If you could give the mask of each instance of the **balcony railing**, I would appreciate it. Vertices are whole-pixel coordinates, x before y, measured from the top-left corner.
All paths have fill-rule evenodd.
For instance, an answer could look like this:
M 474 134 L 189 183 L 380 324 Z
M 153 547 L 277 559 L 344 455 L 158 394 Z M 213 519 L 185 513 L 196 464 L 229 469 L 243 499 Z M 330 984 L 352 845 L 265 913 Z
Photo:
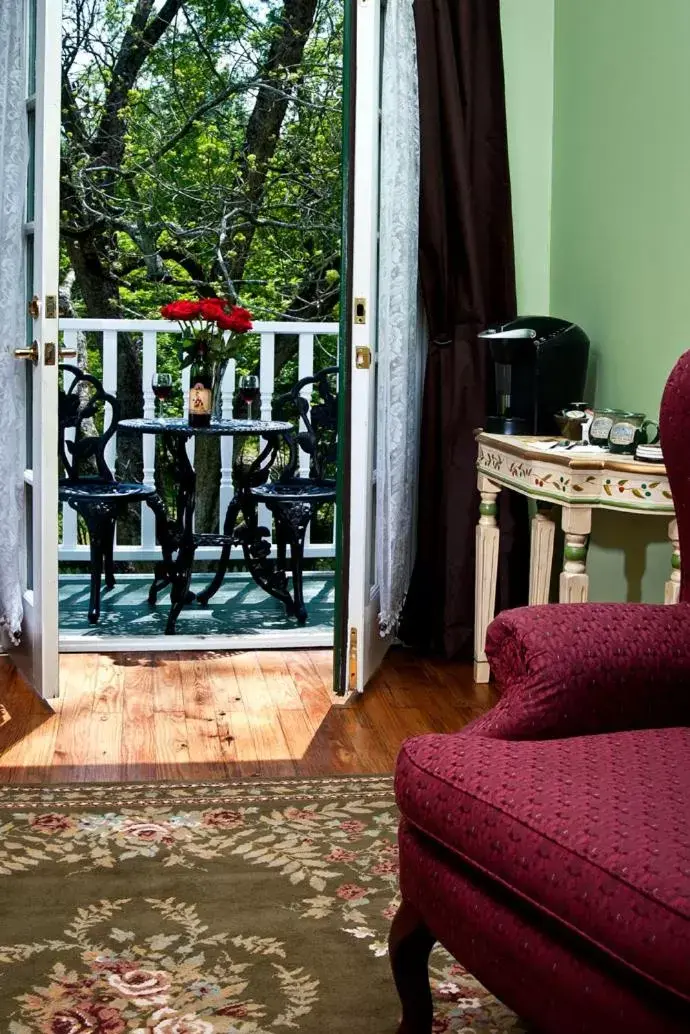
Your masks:
M 62 343 L 67 348 L 78 349 L 81 335 L 88 333 L 91 351 L 95 340 L 101 352 L 103 385 L 107 392 L 117 394 L 119 349 L 118 340 L 120 334 L 139 335 L 142 347 L 142 378 L 143 416 L 155 416 L 155 400 L 152 388 L 152 377 L 157 367 L 160 335 L 180 334 L 178 324 L 159 320 L 95 319 L 61 319 L 60 324 Z M 320 323 L 256 322 L 252 333 L 259 336 L 260 417 L 267 420 L 272 419 L 276 377 L 275 373 L 276 339 L 278 335 L 292 335 L 298 338 L 296 353 L 298 377 L 310 376 L 314 371 L 315 338 L 328 344 L 329 364 L 336 361 L 339 329 L 337 323 Z M 153 561 L 161 556 L 156 542 L 153 515 L 145 505 L 141 507 L 140 542 L 132 544 L 115 544 L 115 561 Z M 69 562 L 88 561 L 88 544 L 79 540 L 77 514 L 65 505 L 62 510 L 62 531 L 58 559 Z M 232 469 L 232 438 L 222 437 L 221 442 L 219 512 L 221 521 L 234 492 Z M 143 480 L 146 485 L 154 486 L 159 453 L 154 435 L 142 435 Z M 236 377 L 235 363 L 230 361 L 224 380 L 222 394 L 223 416 L 231 419 Z M 334 537 L 328 542 L 306 543 L 305 554 L 306 558 L 326 558 L 335 556 Z M 106 458 L 112 470 L 116 468 L 118 434 L 108 444 Z M 210 560 L 220 555 L 217 547 L 202 547 L 196 552 L 199 560 Z M 182 388 L 185 413 L 189 389 L 189 368 L 182 370 Z M 261 523 L 271 528 L 270 516 L 264 511 L 260 516 Z M 188 443 L 188 452 L 193 462 L 194 441 Z M 308 470 L 307 457 L 304 453 L 303 474 Z

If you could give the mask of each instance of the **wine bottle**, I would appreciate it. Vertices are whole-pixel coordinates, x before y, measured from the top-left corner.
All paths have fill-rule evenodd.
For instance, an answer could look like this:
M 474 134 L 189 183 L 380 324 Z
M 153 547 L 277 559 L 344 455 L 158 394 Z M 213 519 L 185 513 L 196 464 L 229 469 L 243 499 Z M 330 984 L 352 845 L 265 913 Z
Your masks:
M 198 341 L 196 355 L 190 369 L 190 384 L 188 414 L 188 424 L 193 427 L 206 427 L 210 425 L 212 412 L 212 375 L 207 353 L 207 344 L 203 339 Z

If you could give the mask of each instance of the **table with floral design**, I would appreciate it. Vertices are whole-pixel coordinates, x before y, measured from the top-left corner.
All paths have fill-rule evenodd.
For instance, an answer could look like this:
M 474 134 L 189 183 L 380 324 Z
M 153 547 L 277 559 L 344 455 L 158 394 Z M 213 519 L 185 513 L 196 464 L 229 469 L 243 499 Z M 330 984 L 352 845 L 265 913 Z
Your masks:
M 559 602 L 585 602 L 588 597 L 587 553 L 593 510 L 598 508 L 621 512 L 669 516 L 669 537 L 673 546 L 670 576 L 665 588 L 665 603 L 677 603 L 680 586 L 680 550 L 673 501 L 664 464 L 639 462 L 635 459 L 584 446 L 567 448 L 557 444 L 562 440 L 535 436 L 509 436 L 479 431 L 476 436 L 478 451 L 477 465 L 480 513 L 476 536 L 474 675 L 476 682 L 488 682 L 490 673 L 485 651 L 486 630 L 494 615 L 498 561 L 497 496 L 503 487 L 534 499 L 538 509 L 532 520 L 529 593 L 529 605 L 548 603 L 555 530 L 553 515 L 555 505 L 561 508 L 561 524 L 565 537 L 563 565 L 559 585 Z

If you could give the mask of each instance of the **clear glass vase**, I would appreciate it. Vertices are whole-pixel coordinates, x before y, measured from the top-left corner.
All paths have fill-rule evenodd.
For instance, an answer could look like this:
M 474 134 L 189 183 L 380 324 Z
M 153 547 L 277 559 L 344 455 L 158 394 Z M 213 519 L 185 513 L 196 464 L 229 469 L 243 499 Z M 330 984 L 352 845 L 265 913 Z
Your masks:
M 223 401 L 222 395 L 223 389 L 223 382 L 228 365 L 229 359 L 226 358 L 212 363 L 212 419 L 217 422 L 223 418 L 223 411 L 222 413 Z

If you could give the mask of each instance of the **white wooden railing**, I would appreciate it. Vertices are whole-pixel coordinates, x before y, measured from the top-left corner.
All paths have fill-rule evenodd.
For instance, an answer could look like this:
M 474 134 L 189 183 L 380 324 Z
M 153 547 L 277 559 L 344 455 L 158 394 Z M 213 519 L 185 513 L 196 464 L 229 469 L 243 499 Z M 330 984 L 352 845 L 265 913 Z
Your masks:
M 94 319 L 61 319 L 60 326 L 62 345 L 76 351 L 82 334 L 89 332 L 100 335 L 102 351 L 102 379 L 105 390 L 117 394 L 118 335 L 124 333 L 140 335 L 142 343 L 142 380 L 143 416 L 155 416 L 155 399 L 152 388 L 152 378 L 157 368 L 158 338 L 160 334 L 180 334 L 179 324 L 160 320 Z M 274 398 L 276 334 L 298 335 L 297 365 L 299 379 L 314 373 L 314 336 L 330 338 L 330 363 L 335 361 L 338 345 L 338 324 L 332 323 L 256 322 L 252 334 L 260 335 L 260 416 L 266 420 L 272 419 Z M 142 505 L 140 543 L 115 546 L 115 560 L 152 561 L 161 557 L 156 542 L 153 515 L 147 506 Z M 88 544 L 78 542 L 77 514 L 65 505 L 62 509 L 62 532 L 58 558 L 63 561 L 83 561 L 88 559 Z M 221 521 L 234 492 L 232 473 L 232 438 L 221 437 L 221 455 L 219 512 Z M 142 435 L 143 483 L 153 487 L 158 454 L 155 435 Z M 222 394 L 223 417 L 231 418 L 236 376 L 235 363 L 231 360 L 224 379 Z M 333 557 L 335 553 L 334 539 L 327 543 L 306 543 L 305 556 L 312 558 Z M 115 468 L 118 434 L 107 445 L 106 459 L 111 469 Z M 219 556 L 219 550 L 214 547 L 201 547 L 197 552 L 198 559 L 209 560 Z M 189 367 L 182 370 L 182 385 L 185 413 L 189 389 Z M 265 510 L 260 516 L 261 523 L 270 527 L 270 519 Z M 187 446 L 192 461 L 194 444 L 192 439 Z M 307 470 L 306 458 L 301 465 L 303 472 Z

